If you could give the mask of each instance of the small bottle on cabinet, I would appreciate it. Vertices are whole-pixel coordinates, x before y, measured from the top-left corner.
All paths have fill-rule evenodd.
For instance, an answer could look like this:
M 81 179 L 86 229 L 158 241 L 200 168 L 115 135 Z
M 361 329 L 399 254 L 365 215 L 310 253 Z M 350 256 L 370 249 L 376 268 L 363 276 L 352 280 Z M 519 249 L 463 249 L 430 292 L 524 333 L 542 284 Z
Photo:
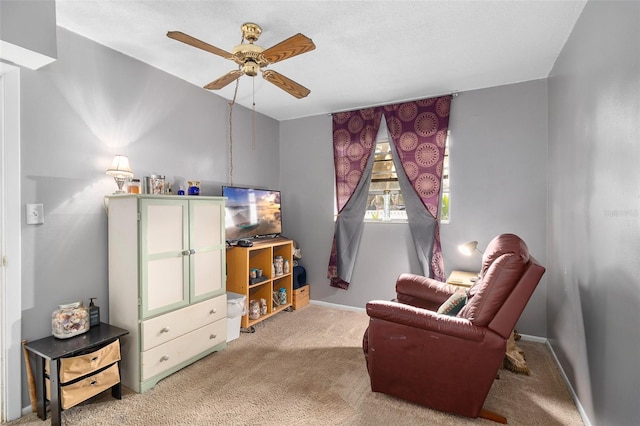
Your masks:
M 91 327 L 98 326 L 100 323 L 100 308 L 94 304 L 94 300 L 97 298 L 90 298 L 89 310 L 90 326 Z

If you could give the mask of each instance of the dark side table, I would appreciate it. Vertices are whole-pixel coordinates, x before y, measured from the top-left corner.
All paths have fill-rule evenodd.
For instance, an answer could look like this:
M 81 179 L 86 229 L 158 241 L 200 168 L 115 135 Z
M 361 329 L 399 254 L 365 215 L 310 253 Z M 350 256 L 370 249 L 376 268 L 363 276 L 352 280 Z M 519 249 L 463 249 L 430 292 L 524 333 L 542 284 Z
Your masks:
M 51 414 L 51 425 L 60 425 L 62 408 L 61 393 L 61 359 L 88 355 L 88 359 L 79 361 L 89 364 L 97 360 L 101 356 L 100 349 L 105 348 L 117 341 L 130 331 L 103 323 L 93 327 L 85 333 L 66 339 L 59 339 L 51 336 L 27 343 L 24 347 L 35 355 L 36 363 L 35 374 L 37 398 L 37 413 L 39 418 L 46 421 L 47 415 L 47 380 L 49 381 L 50 393 L 49 401 Z M 117 382 L 110 387 L 113 398 L 121 399 L 122 395 L 121 384 L 119 378 L 120 362 L 119 343 L 107 356 L 107 365 L 98 365 L 99 368 L 89 371 L 86 375 L 79 374 L 75 380 L 71 380 L 70 384 L 77 383 L 84 379 L 90 379 L 90 386 L 98 381 L 91 378 L 117 364 Z M 49 360 L 49 374 L 45 371 Z M 117 350 L 117 354 L 113 354 L 113 350 Z M 88 395 L 85 399 L 95 395 Z

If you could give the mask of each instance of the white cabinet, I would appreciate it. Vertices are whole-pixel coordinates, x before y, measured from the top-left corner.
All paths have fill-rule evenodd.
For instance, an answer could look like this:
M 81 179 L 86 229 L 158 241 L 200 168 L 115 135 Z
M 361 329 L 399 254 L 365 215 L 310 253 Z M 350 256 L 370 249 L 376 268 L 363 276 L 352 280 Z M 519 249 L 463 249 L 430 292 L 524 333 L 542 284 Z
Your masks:
M 109 323 L 130 330 L 130 335 L 123 339 L 122 383 L 139 393 L 152 387 L 161 379 L 212 352 L 224 349 L 226 345 L 225 243 L 224 232 L 224 199 L 220 197 L 132 195 L 108 196 L 109 234 Z

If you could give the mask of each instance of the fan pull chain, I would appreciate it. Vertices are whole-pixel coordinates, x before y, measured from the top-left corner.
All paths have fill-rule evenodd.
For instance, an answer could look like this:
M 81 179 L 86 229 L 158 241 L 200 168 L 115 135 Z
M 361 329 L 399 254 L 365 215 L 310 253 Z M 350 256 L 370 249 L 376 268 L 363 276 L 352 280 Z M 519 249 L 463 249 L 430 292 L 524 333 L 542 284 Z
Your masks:
M 255 108 L 255 77 L 252 77 L 253 86 L 252 95 L 252 107 L 253 105 L 252 114 L 252 151 L 255 151 L 256 147 L 256 130 L 255 119 L 256 115 Z
M 239 84 L 239 80 L 237 78 L 234 92 L 234 96 L 229 104 L 229 183 L 232 187 L 233 185 L 233 129 L 232 125 L 233 121 L 233 106 L 235 105 L 238 91 Z M 244 43 L 244 34 L 242 35 L 240 44 Z M 241 69 L 240 64 L 237 69 Z
M 239 79 L 238 79 L 235 86 L 234 95 L 231 102 L 229 104 L 229 182 L 232 187 L 233 185 L 233 133 L 233 129 L 232 125 L 233 121 L 233 107 L 236 101 L 239 84 Z

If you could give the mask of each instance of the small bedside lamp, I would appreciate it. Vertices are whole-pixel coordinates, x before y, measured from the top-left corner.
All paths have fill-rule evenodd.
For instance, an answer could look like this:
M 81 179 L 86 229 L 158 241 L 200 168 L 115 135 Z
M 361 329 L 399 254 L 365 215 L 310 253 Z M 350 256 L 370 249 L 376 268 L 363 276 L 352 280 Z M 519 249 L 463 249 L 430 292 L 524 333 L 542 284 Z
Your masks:
M 479 252 L 483 256 L 484 253 L 479 249 L 477 248 L 478 244 L 478 241 L 471 241 L 464 244 L 458 246 L 459 251 L 466 256 L 471 256 L 475 252 Z M 480 274 L 471 274 L 474 275 L 468 278 L 471 283 L 475 283 L 479 278 Z
M 111 167 L 106 171 L 106 175 L 113 176 L 116 183 L 119 189 L 113 194 L 120 194 L 126 192 L 122 189 L 126 180 L 133 177 L 133 173 L 130 167 L 128 157 L 121 155 L 115 155 Z
M 467 256 L 470 256 L 476 251 L 483 255 L 483 252 L 477 248 L 478 244 L 478 241 L 472 241 L 458 246 L 459 251 L 463 254 Z

